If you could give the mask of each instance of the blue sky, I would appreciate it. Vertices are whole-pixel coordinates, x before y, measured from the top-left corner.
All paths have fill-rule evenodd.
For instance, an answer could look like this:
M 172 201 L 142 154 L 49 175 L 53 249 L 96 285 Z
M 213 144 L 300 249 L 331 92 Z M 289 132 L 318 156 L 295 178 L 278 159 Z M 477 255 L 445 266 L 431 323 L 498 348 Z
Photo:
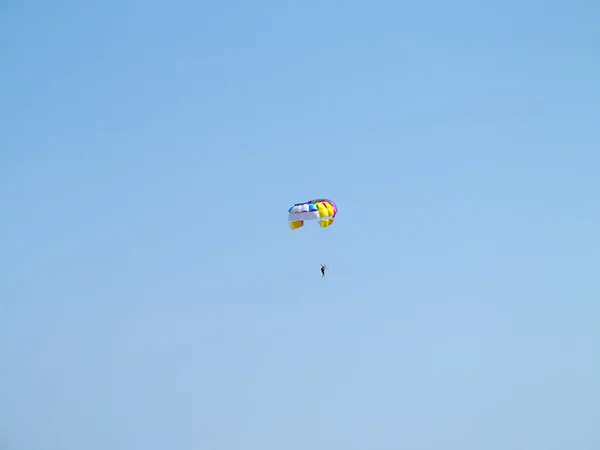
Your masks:
M 591 2 L 508 1 L 486 6 L 483 2 L 274 2 L 170 3 L 109 0 L 92 5 L 76 2 L 4 2 L 0 10 L 0 192 L 2 200 L 0 280 L 0 448 L 11 450 L 189 449 L 224 450 L 412 449 L 417 450 L 597 450 L 600 445 L 600 304 L 600 180 L 600 9 Z M 335 225 L 325 230 L 311 225 L 292 232 L 287 225 L 287 209 L 294 203 L 317 197 L 332 198 L 340 209 Z M 331 270 L 323 281 L 318 268 L 323 261 Z

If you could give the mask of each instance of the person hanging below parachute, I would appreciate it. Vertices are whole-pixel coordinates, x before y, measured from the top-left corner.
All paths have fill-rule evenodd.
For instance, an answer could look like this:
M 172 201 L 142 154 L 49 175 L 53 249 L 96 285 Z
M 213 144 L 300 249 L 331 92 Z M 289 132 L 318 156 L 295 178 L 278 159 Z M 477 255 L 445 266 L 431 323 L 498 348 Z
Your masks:
M 304 226 L 304 221 L 310 221 L 314 220 L 318 222 L 321 228 L 329 227 L 334 221 L 338 212 L 338 208 L 332 200 L 322 198 L 319 198 L 308 201 L 294 204 L 288 211 L 288 221 L 291 229 L 295 230 Z M 325 277 L 325 271 L 329 271 L 326 265 L 321 264 L 322 279 Z

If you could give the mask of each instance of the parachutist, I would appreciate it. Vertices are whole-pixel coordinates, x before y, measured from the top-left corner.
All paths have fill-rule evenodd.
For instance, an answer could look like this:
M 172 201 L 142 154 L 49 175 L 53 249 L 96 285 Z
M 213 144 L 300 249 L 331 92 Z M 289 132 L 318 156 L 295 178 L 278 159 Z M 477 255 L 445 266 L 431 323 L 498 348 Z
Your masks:
M 322 264 L 321 264 L 321 269 L 320 269 L 322 274 L 322 278 L 326 277 L 325 276 L 325 274 L 326 266 Z

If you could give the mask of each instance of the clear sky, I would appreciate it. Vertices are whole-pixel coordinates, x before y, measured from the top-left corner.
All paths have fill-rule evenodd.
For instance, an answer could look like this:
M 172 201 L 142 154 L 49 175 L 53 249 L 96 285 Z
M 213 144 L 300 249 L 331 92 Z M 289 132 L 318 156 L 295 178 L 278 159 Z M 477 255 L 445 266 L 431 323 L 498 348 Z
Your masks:
M 566 450 L 599 450 L 600 441 L 600 7 L 593 1 L 318 1 L 143 2 L 126 0 L 41 2 L 7 0 L 0 5 L 0 442 L 1 450 Z M 332 198 L 340 209 L 335 225 L 324 230 L 313 224 L 292 232 L 286 223 L 289 206 L 317 197 Z M 326 263 L 331 271 L 321 280 L 319 263 Z

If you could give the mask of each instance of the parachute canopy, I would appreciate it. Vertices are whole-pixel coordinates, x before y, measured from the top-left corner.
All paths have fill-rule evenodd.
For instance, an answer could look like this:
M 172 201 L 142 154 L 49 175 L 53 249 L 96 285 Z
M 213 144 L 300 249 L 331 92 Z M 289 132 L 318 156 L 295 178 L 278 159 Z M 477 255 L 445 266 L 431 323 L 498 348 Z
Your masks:
M 303 226 L 305 220 L 317 220 L 322 228 L 330 226 L 333 222 L 337 213 L 337 207 L 332 200 L 319 198 L 301 203 L 297 203 L 289 209 L 288 221 L 291 228 L 296 229 Z

